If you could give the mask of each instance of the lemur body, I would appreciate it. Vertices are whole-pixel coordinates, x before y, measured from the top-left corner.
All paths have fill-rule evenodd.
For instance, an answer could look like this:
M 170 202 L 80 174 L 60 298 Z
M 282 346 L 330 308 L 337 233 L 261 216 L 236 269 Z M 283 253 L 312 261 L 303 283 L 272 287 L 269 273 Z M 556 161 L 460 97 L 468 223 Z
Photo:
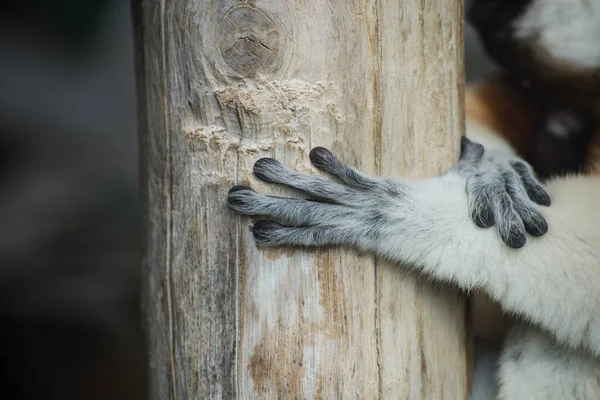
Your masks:
M 577 172 L 584 168 L 583 161 L 587 158 L 591 140 L 597 131 L 600 118 L 600 8 L 599 0 L 473 0 L 467 16 L 478 34 L 487 52 L 499 65 L 525 100 L 531 133 L 527 135 L 528 142 L 518 149 L 542 179 L 558 174 Z
M 482 121 L 508 140 L 516 152 L 525 158 L 541 180 L 580 173 L 600 173 L 600 45 L 600 1 L 569 0 L 472 0 L 468 16 L 489 55 L 502 67 L 503 79 L 491 79 L 476 85 L 467 92 L 467 119 Z M 498 344 L 503 339 L 510 322 L 486 296 L 476 292 L 472 299 L 472 312 L 479 314 L 473 319 L 475 335 L 489 344 Z
M 499 58 L 509 73 L 509 78 L 491 78 L 469 88 L 466 97 L 467 128 L 460 161 L 441 176 L 421 181 L 367 176 L 343 164 L 328 149 L 314 148 L 309 156 L 315 166 L 338 179 L 342 184 L 296 172 L 269 158 L 258 160 L 253 171 L 262 180 L 294 187 L 317 199 L 313 201 L 279 198 L 260 194 L 247 187 L 233 187 L 228 196 L 229 206 L 238 213 L 268 217 L 253 224 L 253 233 L 257 243 L 266 246 L 293 245 L 302 246 L 348 245 L 418 270 L 436 280 L 452 283 L 467 291 L 481 290 L 516 319 L 504 343 L 500 361 L 498 400 L 583 400 L 600 399 L 600 201 L 600 135 L 596 135 L 594 122 L 586 126 L 588 116 L 597 117 L 591 89 L 569 91 L 563 77 L 572 75 L 556 72 L 535 76 L 536 65 L 567 65 L 566 71 L 593 69 L 596 64 L 591 46 L 561 51 L 544 49 L 548 45 L 560 47 L 560 38 L 541 31 L 553 28 L 552 18 L 540 18 L 542 0 L 535 2 L 481 1 L 474 4 L 482 9 L 491 4 L 511 10 L 509 27 L 526 26 L 538 31 L 529 36 L 512 32 L 500 38 L 527 43 L 534 38 L 538 47 L 517 46 L 512 49 L 526 49 L 532 61 L 541 54 L 551 59 L 520 70 L 510 64 L 510 46 L 503 42 Z M 586 130 L 586 142 L 573 144 L 584 150 L 572 154 L 581 157 L 578 168 L 557 168 L 565 171 L 581 169 L 583 173 L 551 177 L 542 185 L 525 159 L 536 153 L 537 135 L 554 135 L 558 125 L 570 135 Z M 590 21 L 600 21 L 600 2 L 553 0 L 554 16 L 573 6 Z M 545 88 L 551 93 L 571 93 L 541 106 L 545 109 L 569 110 L 566 120 L 554 111 L 542 115 L 541 130 L 534 129 L 536 118 L 541 118 L 533 100 L 542 99 Z M 539 25 L 515 24 L 515 20 L 524 21 L 524 15 L 539 16 Z M 528 88 L 514 86 L 519 78 L 529 79 Z M 495 36 L 490 33 L 486 45 L 493 53 Z M 588 97 L 589 103 L 576 99 L 582 92 Z

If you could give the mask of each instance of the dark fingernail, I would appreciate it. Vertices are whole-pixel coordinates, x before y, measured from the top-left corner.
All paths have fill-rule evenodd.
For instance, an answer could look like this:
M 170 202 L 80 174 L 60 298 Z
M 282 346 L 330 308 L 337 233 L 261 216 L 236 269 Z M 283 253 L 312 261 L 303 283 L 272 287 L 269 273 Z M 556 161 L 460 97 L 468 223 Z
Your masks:
M 316 147 L 311 150 L 309 154 L 309 158 L 314 165 L 319 167 L 325 166 L 331 164 L 332 160 L 334 157 L 332 153 L 327 149 L 323 147 Z
M 527 224 L 525 226 L 527 233 L 535 237 L 538 237 L 544 235 L 548 230 L 548 225 L 546 221 L 542 216 L 540 219 L 537 219 L 531 223 Z
M 538 189 L 531 192 L 531 200 L 533 201 L 539 205 L 545 206 L 549 206 L 551 205 L 551 201 L 550 197 L 545 191 L 541 189 Z
M 255 191 L 249 187 L 240 185 L 232 187 L 229 191 L 227 201 L 228 201 L 228 205 L 233 206 L 238 206 L 236 207 L 242 206 L 246 204 L 246 196 L 242 196 L 237 192 L 246 191 L 250 193 L 255 193 Z
M 260 220 L 255 222 L 252 229 L 253 235 L 256 241 L 268 241 L 271 239 L 271 235 L 273 231 L 282 227 L 282 226 L 274 221 L 268 220 Z
M 472 212 L 472 218 L 477 227 L 484 228 L 492 227 L 495 223 L 495 219 L 491 207 L 488 206 L 481 208 L 476 212 Z
M 515 249 L 523 247 L 526 243 L 527 240 L 525 234 L 519 228 L 515 227 L 509 231 L 507 237 L 503 238 L 504 242 L 510 247 Z
M 255 162 L 253 169 L 253 173 L 259 178 L 263 180 L 268 180 L 268 171 L 277 168 L 282 167 L 280 162 L 272 158 L 264 157 L 266 158 L 261 158 Z

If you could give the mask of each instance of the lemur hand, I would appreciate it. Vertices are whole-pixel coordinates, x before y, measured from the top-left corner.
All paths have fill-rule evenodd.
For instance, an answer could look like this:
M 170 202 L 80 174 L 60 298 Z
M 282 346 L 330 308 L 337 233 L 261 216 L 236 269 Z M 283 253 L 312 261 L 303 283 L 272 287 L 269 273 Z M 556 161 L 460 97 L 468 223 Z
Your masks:
M 526 242 L 525 231 L 533 236 L 541 236 L 547 232 L 548 226 L 544 218 L 534 207 L 533 203 L 544 206 L 549 206 L 551 202 L 549 196 L 535 176 L 531 167 L 518 157 L 502 152 L 486 152 L 483 146 L 463 137 L 461 143 L 461 156 L 459 161 L 449 172 L 457 173 L 465 178 L 469 209 L 471 217 L 477 226 L 484 228 L 496 225 L 499 235 L 508 246 L 515 248 L 522 247 Z
M 228 200 L 229 207 L 244 215 L 260 215 L 279 220 L 259 220 L 254 224 L 253 231 L 257 243 L 268 246 L 288 245 L 321 246 L 329 244 L 348 244 L 371 250 L 378 250 L 380 239 L 397 237 L 405 241 L 407 235 L 416 240 L 427 231 L 427 226 L 441 220 L 435 216 L 438 211 L 434 203 L 448 201 L 444 191 L 449 190 L 456 195 L 457 189 L 467 190 L 469 214 L 477 226 L 484 227 L 496 226 L 502 240 L 509 246 L 515 248 L 521 247 L 526 243 L 525 231 L 534 236 L 543 235 L 548 229 L 546 221 L 533 204 L 550 205 L 550 198 L 536 178 L 528 165 L 519 159 L 500 153 L 486 153 L 482 146 L 463 138 L 461 158 L 457 164 L 440 177 L 418 182 L 368 176 L 343 164 L 327 149 L 318 146 L 310 152 L 310 160 L 317 168 L 338 178 L 342 185 L 318 177 L 298 173 L 269 158 L 258 159 L 254 167 L 254 174 L 262 180 L 294 187 L 316 198 L 317 200 L 288 199 L 260 194 L 248 187 L 236 186 L 229 191 Z

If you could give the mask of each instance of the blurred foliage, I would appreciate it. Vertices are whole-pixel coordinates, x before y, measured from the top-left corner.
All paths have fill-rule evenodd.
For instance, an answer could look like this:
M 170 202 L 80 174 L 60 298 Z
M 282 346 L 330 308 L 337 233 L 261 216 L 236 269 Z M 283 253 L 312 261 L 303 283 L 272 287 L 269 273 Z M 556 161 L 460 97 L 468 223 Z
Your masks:
M 76 49 L 85 48 L 97 33 L 98 29 L 114 3 L 110 0 L 7 0 L 0 5 L 0 24 L 5 28 L 22 30 L 39 35 L 48 36 L 59 44 Z

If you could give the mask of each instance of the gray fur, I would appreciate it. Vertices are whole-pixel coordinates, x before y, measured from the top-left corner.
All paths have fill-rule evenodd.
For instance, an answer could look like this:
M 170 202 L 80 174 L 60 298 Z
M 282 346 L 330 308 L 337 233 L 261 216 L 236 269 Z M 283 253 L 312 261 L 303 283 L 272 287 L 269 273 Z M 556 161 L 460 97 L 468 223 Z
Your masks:
M 343 164 L 330 152 L 323 148 L 315 148 L 311 153 L 311 160 L 320 168 L 341 180 L 347 185 L 341 185 L 318 177 L 301 174 L 286 167 L 274 159 L 262 158 L 255 163 L 254 172 L 260 179 L 293 187 L 319 199 L 320 201 L 288 199 L 260 194 L 248 187 L 236 186 L 230 190 L 228 198 L 229 208 L 246 215 L 259 215 L 274 218 L 291 226 L 281 225 L 272 221 L 259 221 L 253 228 L 256 241 L 265 246 L 289 245 L 306 246 L 321 246 L 331 244 L 350 244 L 357 245 L 377 238 L 385 226 L 401 222 L 396 218 L 388 218 L 385 211 L 404 198 L 406 187 L 403 182 L 382 179 L 365 175 Z
M 281 245 L 285 244 L 309 246 L 331 244 L 350 244 L 365 243 L 362 237 L 367 231 L 370 238 L 375 237 L 390 225 L 398 223 L 398 218 L 385 218 L 385 211 L 398 202 L 404 202 L 404 206 L 416 207 L 406 195 L 410 191 L 409 182 L 371 177 L 343 164 L 327 149 L 318 146 L 310 152 L 310 159 L 317 167 L 341 180 L 345 184 L 339 184 L 314 176 L 299 173 L 286 167 L 274 159 L 262 158 L 255 163 L 254 172 L 262 180 L 286 185 L 300 190 L 321 200 L 320 202 L 294 199 L 285 199 L 259 194 L 248 188 L 237 187 L 230 192 L 228 201 L 232 209 L 245 215 L 264 215 L 304 229 L 293 229 L 282 226 L 269 235 L 264 234 L 259 237 L 270 240 L 258 240 L 265 245 Z M 448 173 L 454 173 L 466 178 L 466 188 L 469 200 L 470 216 L 479 227 L 496 226 L 501 239 L 509 246 L 515 248 L 521 247 L 526 243 L 525 232 L 538 237 L 547 231 L 547 224 L 543 217 L 533 206 L 534 200 L 541 204 L 549 204 L 549 198 L 541 185 L 523 162 L 497 152 L 486 153 L 481 145 L 463 137 L 461 159 Z M 319 238 L 314 244 L 311 238 Z M 282 236 L 275 240 L 277 233 Z

